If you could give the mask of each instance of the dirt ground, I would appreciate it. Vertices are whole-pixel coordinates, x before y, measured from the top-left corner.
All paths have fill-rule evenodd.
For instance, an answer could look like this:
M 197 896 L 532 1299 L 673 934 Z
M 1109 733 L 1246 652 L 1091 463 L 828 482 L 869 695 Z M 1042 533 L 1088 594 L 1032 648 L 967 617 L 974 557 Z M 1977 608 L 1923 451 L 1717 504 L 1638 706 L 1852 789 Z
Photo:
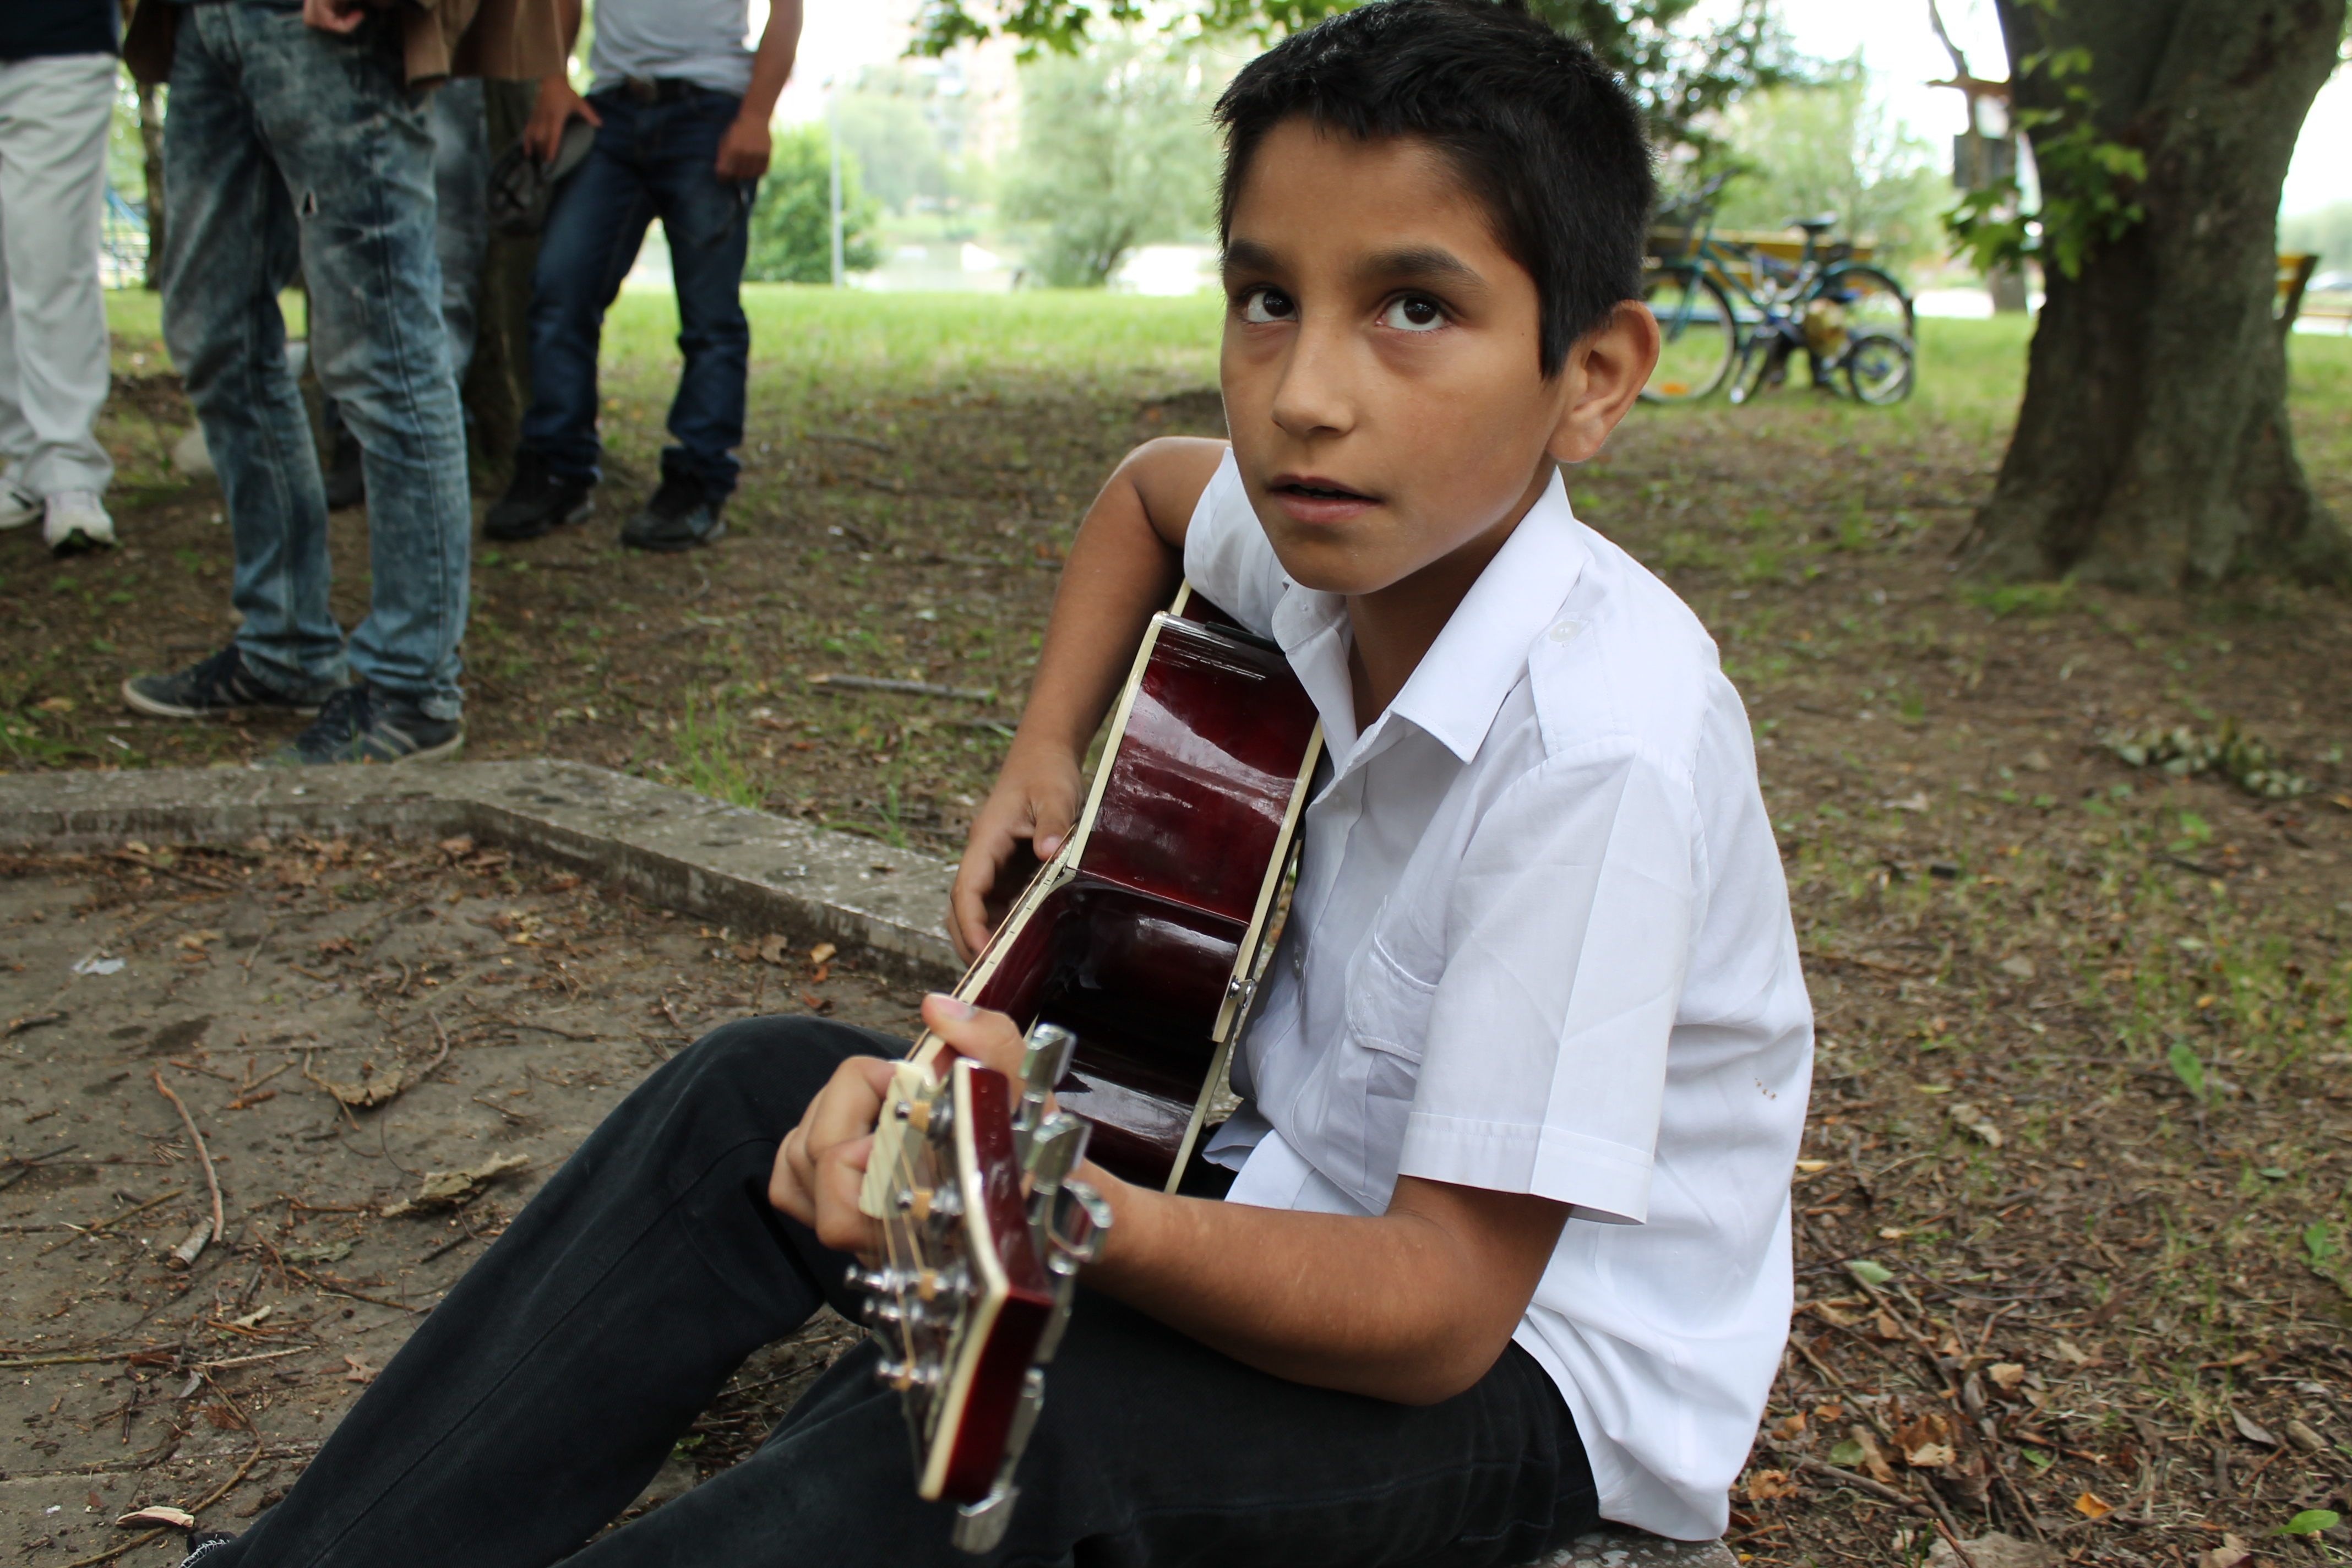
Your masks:
M 755 939 L 641 907 L 460 840 L 446 845 L 297 841 L 220 848 L 141 845 L 99 858 L 0 859 L 0 1553 L 41 1567 L 91 1560 L 130 1540 L 112 1519 L 147 1502 L 200 1503 L 208 1527 L 235 1529 L 282 1494 L 348 1405 L 504 1222 L 638 1079 L 709 1026 L 752 1012 L 812 1012 L 909 1034 L 917 994 L 836 960 L 821 964 Z M 827 1312 L 799 1337 L 755 1356 L 686 1441 L 649 1502 L 746 1452 L 853 1331 Z M 183 1268 L 171 1254 L 211 1219 L 205 1179 L 167 1088 L 203 1133 L 222 1193 L 226 1237 Z M 386 1216 L 434 1172 L 478 1171 L 508 1161 L 461 1205 Z M 175 1539 L 138 1544 L 129 1562 L 176 1563 Z
M 1748 703 L 1822 1025 L 1822 1056 L 1798 1194 L 1801 1311 L 1764 1433 L 1736 1492 L 1735 1544 L 1759 1565 L 1918 1560 L 1944 1531 L 2041 1539 L 2076 1561 L 2214 1567 L 2340 1557 L 2352 1536 L 2313 1510 L 2352 1513 L 2352 1279 L 2346 1146 L 2352 1142 L 2351 620 L 2341 595 L 2269 585 L 2184 600 L 2056 588 L 1981 590 L 1948 568 L 2007 433 L 1993 425 L 1815 405 L 1790 392 L 1745 409 L 1642 410 L 1571 486 L 1580 514 L 1659 571 L 1709 624 Z M 1002 754 L 1076 511 L 1116 455 L 1149 434 L 1218 429 L 1216 398 L 1005 378 L 944 395 L 843 401 L 796 439 L 758 405 L 733 534 L 715 551 L 677 559 L 625 558 L 612 544 L 620 504 L 651 471 L 651 446 L 617 445 L 627 476 L 591 529 L 480 555 L 469 678 L 472 756 L 572 755 L 944 853 Z M 130 549 L 55 567 L 22 534 L 0 538 L 0 713 L 17 767 L 236 761 L 275 733 L 131 721 L 110 696 L 123 671 L 184 662 L 224 640 L 226 554 L 215 494 L 172 486 L 124 511 Z M 301 1226 L 403 1238 L 335 1266 L 372 1296 L 427 1293 L 462 1264 L 464 1248 L 426 1264 L 421 1223 L 310 1216 Z M 2199 744 L 2252 735 L 2273 751 L 2275 800 L 2230 781 L 2269 764 L 2242 746 L 2222 767 L 2132 765 L 2108 743 L 2183 727 Z M 388 1150 L 408 1166 L 472 1156 L 501 1119 L 476 1107 L 441 1131 L 400 1101 Z M 409 1179 L 346 1132 L 312 1202 L 371 1202 Z M 68 1330 L 10 1313 L 12 1343 L 114 1343 L 148 1297 Z M 236 1254 L 173 1324 L 275 1298 Z M 131 1395 L 94 1368 L 30 1373 L 91 1419 Z M 110 1087 L 151 1149 L 172 1149 L 170 1107 L 127 1078 Z M 610 1052 L 614 1081 L 650 1062 L 650 1043 L 525 1038 L 505 1050 Z M 808 679 L 833 673 L 923 680 L 974 696 L 841 694 Z M 225 1020 L 205 1037 L 217 1072 L 267 1071 L 286 1055 L 239 1044 Z M 97 1184 L 37 1216 L 82 1224 L 115 1211 L 114 1187 Z M 106 1066 L 75 1060 L 58 1102 L 148 1059 L 129 1044 Z M 196 1424 L 190 1441 L 232 1469 L 252 1439 Z M 644 1028 L 647 978 L 614 976 L 614 1015 Z M 40 1146 L 48 1103 L 7 1117 L 16 1152 Z M 336 1297 L 330 1333 L 397 1313 Z M 2320 464 L 2314 481 L 2338 510 L 2352 508 L 2352 475 Z M 68 1247 L 93 1283 L 118 1242 Z M 332 1126 L 321 1094 L 303 1084 L 301 1126 Z M 338 1397 L 339 1338 L 309 1361 Z M 236 1084 L 186 1075 L 214 1113 Z M 677 970 L 743 994 L 725 963 Z M 338 521 L 340 557 L 357 560 L 357 516 Z M 34 1032 L 9 1041 L 37 1056 L 68 1037 Z M 120 1186 L 139 1200 L 184 1171 Z M 169 418 L 168 385 L 138 393 Z M 598 920 L 664 921 L 598 906 Z

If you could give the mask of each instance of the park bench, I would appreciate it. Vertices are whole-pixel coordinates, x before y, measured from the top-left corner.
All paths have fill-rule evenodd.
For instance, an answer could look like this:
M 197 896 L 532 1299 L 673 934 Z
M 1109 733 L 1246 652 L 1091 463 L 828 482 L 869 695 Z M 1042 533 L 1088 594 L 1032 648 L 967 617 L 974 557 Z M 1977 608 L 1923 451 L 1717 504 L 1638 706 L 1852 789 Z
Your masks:
M 2332 295 L 2312 297 L 2306 292 L 2320 258 L 2316 254 L 2282 253 L 2278 254 L 2275 281 L 2275 312 L 2282 333 L 2291 331 L 2299 318 L 2341 320 L 2345 332 L 2352 334 L 2352 298 Z

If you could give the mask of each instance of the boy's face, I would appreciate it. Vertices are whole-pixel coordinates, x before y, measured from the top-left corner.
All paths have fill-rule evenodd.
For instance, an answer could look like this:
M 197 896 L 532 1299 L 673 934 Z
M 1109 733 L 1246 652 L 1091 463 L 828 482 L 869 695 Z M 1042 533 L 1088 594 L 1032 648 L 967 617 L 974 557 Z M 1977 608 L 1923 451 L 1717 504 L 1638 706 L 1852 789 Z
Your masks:
M 1223 274 L 1228 302 L 1220 372 L 1236 462 L 1256 513 L 1287 574 L 1307 587 L 1360 596 L 1404 584 L 1452 560 L 1478 570 L 1548 484 L 1552 462 L 1589 458 L 1637 395 L 1656 353 L 1655 324 L 1637 303 L 1577 344 L 1561 374 L 1547 382 L 1538 363 L 1539 301 L 1534 279 L 1496 240 L 1486 211 L 1439 152 L 1414 137 L 1369 141 L 1319 133 L 1301 116 L 1272 130 L 1256 149 L 1234 209 Z

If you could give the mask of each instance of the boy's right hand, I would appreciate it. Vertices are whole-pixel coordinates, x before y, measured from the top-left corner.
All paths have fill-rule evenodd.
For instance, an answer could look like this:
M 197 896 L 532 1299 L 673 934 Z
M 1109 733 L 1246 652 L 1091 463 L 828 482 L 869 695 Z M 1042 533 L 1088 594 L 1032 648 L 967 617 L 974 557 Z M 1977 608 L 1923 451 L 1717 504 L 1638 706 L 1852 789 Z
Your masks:
M 601 117 L 575 92 L 564 73 L 555 72 L 542 79 L 536 103 L 521 138 L 531 157 L 543 166 L 552 163 L 560 149 L 564 131 L 572 118 L 582 118 L 593 126 L 602 127 Z
M 1048 859 L 1061 848 L 1079 813 L 1083 779 L 1077 759 L 1064 753 L 1024 755 L 1017 752 L 1008 758 L 993 791 L 975 816 L 950 892 L 950 934 L 961 959 L 968 964 L 984 946 L 1006 909 L 996 905 L 1006 869 Z

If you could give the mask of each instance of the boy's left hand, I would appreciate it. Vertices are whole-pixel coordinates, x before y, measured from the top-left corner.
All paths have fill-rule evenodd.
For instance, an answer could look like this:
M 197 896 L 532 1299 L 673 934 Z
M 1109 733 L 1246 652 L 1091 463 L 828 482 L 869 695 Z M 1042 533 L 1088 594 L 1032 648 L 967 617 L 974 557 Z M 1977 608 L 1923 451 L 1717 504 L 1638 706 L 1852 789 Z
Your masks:
M 813 1229 L 825 1247 L 872 1259 L 884 1252 L 881 1225 L 858 1209 L 858 1195 L 893 1066 L 880 1058 L 858 1057 L 844 1061 L 781 1144 L 772 1172 L 769 1194 L 771 1205 Z M 921 1009 L 925 1024 L 954 1051 L 1009 1075 L 1018 1072 L 1024 1047 L 1019 1028 L 1007 1015 L 971 1007 L 950 996 L 936 994 L 927 997 Z

